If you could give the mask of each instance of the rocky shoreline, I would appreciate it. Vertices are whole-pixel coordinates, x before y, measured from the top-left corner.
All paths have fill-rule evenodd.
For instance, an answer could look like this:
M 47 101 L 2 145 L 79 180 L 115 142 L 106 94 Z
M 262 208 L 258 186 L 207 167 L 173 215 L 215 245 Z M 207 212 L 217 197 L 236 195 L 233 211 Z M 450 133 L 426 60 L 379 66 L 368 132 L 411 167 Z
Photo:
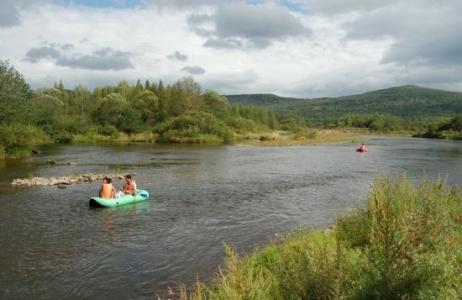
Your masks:
M 128 173 L 124 174 L 86 174 L 66 176 L 56 177 L 37 177 L 18 179 L 14 179 L 11 184 L 15 186 L 51 186 L 56 185 L 59 187 L 64 187 L 68 185 L 86 182 L 90 183 L 94 181 L 101 180 L 105 177 L 109 177 L 115 179 L 123 179 Z

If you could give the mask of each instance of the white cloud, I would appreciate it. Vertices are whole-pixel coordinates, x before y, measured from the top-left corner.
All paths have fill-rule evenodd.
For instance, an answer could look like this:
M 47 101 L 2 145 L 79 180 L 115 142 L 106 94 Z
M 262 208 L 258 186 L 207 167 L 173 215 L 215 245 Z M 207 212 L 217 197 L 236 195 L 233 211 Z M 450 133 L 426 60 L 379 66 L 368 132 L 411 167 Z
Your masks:
M 200 75 L 205 73 L 206 71 L 205 69 L 199 66 L 185 66 L 180 70 L 189 73 L 191 75 Z
M 209 37 L 203 46 L 214 48 L 264 48 L 268 47 L 275 41 L 284 41 L 291 37 L 303 38 L 311 34 L 310 30 L 303 26 L 302 22 L 285 8 L 277 6 L 265 5 L 252 5 L 240 3 L 232 5 L 220 5 L 213 14 L 209 15 L 205 14 L 193 14 L 188 17 L 188 23 L 191 27 L 193 31 L 202 36 Z
M 16 18 L 1 20 L 5 23 L 0 26 L 0 59 L 8 59 L 36 87 L 52 84 L 62 79 L 69 88 L 81 83 L 90 87 L 113 83 L 125 79 L 133 82 L 137 79 L 162 80 L 167 83 L 190 74 L 206 88 L 212 88 L 224 93 L 243 93 L 268 92 L 291 96 L 318 96 L 347 94 L 395 85 L 414 84 L 457 90 L 462 90 L 462 61 L 459 29 L 462 6 L 456 1 L 444 0 L 439 5 L 413 0 L 408 5 L 396 0 L 388 2 L 370 1 L 335 1 L 327 3 L 320 0 L 286 0 L 284 7 L 279 0 L 269 0 L 262 4 L 245 4 L 244 0 L 226 1 L 156 1 L 157 5 L 138 6 L 131 8 L 94 8 L 68 5 L 62 6 L 55 2 L 22 0 L 22 5 L 7 6 L 2 1 L 0 7 L 13 7 Z M 303 5 L 305 12 L 287 8 L 289 2 Z M 269 16 L 266 20 L 267 12 L 283 18 Z
M 172 60 L 185 61 L 187 61 L 188 57 L 187 55 L 182 53 L 178 51 L 175 51 L 175 53 L 169 55 L 166 57 Z
M 11 27 L 19 25 L 21 22 L 21 11 L 30 7 L 30 6 L 43 4 L 48 2 L 48 0 L 0 0 L 0 27 Z

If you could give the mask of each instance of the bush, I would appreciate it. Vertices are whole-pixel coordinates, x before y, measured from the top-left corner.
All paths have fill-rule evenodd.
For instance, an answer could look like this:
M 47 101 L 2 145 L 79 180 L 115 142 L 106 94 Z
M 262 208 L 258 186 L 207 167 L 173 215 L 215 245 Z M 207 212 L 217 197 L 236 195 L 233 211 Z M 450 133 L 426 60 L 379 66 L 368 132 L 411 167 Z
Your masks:
M 392 116 L 380 115 L 375 117 L 374 117 L 373 121 L 369 124 L 368 128 L 373 131 L 386 132 L 390 132 L 399 130 L 404 128 L 403 124 L 402 126 L 402 122 L 398 117 Z
M 223 269 L 208 288 L 204 285 L 196 284 L 199 289 L 189 298 L 194 299 L 462 299 L 462 252 L 459 247 L 462 236 L 462 198 L 458 189 L 440 180 L 433 182 L 423 180 L 419 186 L 413 185 L 403 176 L 399 179 L 378 178 L 368 196 L 366 208 L 356 210 L 351 214 L 339 218 L 333 231 L 301 230 L 287 237 L 279 244 L 274 243 L 243 258 L 239 258 L 232 249 L 226 247 L 227 258 Z
M 0 147 L 2 148 L 3 156 L 14 157 L 23 156 L 30 152 L 33 145 L 35 145 L 49 142 L 49 138 L 42 130 L 30 125 L 14 124 L 16 125 L 0 125 Z
M 5 159 L 7 156 L 4 146 L 0 145 L 0 159 Z
M 269 135 L 261 135 L 259 139 L 261 141 L 271 141 L 275 139 L 273 136 Z
M 64 131 L 61 131 L 54 133 L 52 137 L 53 137 L 54 141 L 59 144 L 68 144 L 72 143 L 73 139 L 73 135 L 71 133 Z
M 227 122 L 228 126 L 229 126 L 234 129 L 237 133 L 243 134 L 251 132 L 254 132 L 259 129 L 257 125 L 254 121 L 240 117 L 236 116 L 234 117 L 230 117 Z
M 419 137 L 432 138 L 446 139 L 461 140 L 462 138 L 462 116 L 457 116 L 451 119 L 447 119 L 437 120 L 432 122 L 426 126 L 426 130 L 415 135 L 415 136 Z
M 211 114 L 203 112 L 189 112 L 181 115 L 161 124 L 154 130 L 160 135 L 159 140 L 164 142 L 185 143 L 230 143 L 234 138 L 234 134 L 227 126 Z
M 114 126 L 110 125 L 102 125 L 104 126 L 99 126 L 97 132 L 102 135 L 105 136 L 109 136 L 113 138 L 117 138 L 119 134 L 119 131 Z
M 457 190 L 447 186 L 443 181 L 429 182 L 425 180 L 418 187 L 414 186 L 405 178 L 398 179 L 380 178 L 375 183 L 368 198 L 367 207 L 367 218 L 360 218 L 360 224 L 366 229 L 366 234 L 357 234 L 361 237 L 367 236 L 367 241 L 361 250 L 365 259 L 363 267 L 364 281 L 364 288 L 357 292 L 361 297 L 378 299 L 419 298 L 446 299 L 460 292 L 462 287 L 460 281 L 462 270 L 458 261 L 459 247 L 453 242 L 461 238 L 462 199 Z
M 89 120 L 84 117 L 77 116 L 71 115 L 65 115 L 58 118 L 57 123 L 55 129 L 58 132 L 64 132 L 68 133 L 72 135 L 77 134 L 84 134 L 90 130 L 91 129 L 91 125 L 90 120 Z
M 311 130 L 304 128 L 298 128 L 294 133 L 294 138 L 297 139 L 316 139 L 318 135 L 318 131 L 313 129 Z

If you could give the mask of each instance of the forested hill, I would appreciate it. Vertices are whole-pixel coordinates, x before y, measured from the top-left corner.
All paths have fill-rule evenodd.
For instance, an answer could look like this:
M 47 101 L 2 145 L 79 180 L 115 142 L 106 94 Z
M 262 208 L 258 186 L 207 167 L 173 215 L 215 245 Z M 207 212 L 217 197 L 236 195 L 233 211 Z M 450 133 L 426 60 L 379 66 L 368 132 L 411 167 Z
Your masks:
M 276 106 L 287 104 L 287 102 L 303 102 L 309 99 L 292 98 L 288 97 L 283 97 L 273 94 L 240 94 L 238 95 L 226 95 L 229 101 L 236 102 L 236 103 L 256 105 L 271 106 L 275 105 Z
M 377 113 L 398 116 L 408 118 L 433 117 L 440 116 L 452 116 L 462 113 L 462 93 L 418 87 L 419 86 L 408 85 L 379 90 L 356 95 L 338 97 L 307 99 L 286 98 L 270 94 L 228 95 L 227 98 L 232 102 L 269 106 L 275 111 L 280 112 L 289 112 L 302 115 L 307 121 L 316 122 L 322 121 L 328 119 L 335 119 L 350 114 L 373 114 Z

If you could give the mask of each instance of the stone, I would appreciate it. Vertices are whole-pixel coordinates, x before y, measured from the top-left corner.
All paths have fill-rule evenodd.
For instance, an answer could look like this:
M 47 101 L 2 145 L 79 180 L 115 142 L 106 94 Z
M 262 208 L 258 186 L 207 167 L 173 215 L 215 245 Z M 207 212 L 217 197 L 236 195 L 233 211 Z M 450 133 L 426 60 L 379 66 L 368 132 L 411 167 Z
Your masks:
M 65 186 L 85 182 L 89 182 L 89 183 L 94 181 L 103 179 L 105 177 L 117 178 L 122 179 L 128 174 L 81 174 L 83 175 L 72 176 L 50 177 L 51 178 L 40 177 L 36 177 L 20 179 L 14 179 L 10 184 L 17 186 L 46 186 L 50 185 Z

